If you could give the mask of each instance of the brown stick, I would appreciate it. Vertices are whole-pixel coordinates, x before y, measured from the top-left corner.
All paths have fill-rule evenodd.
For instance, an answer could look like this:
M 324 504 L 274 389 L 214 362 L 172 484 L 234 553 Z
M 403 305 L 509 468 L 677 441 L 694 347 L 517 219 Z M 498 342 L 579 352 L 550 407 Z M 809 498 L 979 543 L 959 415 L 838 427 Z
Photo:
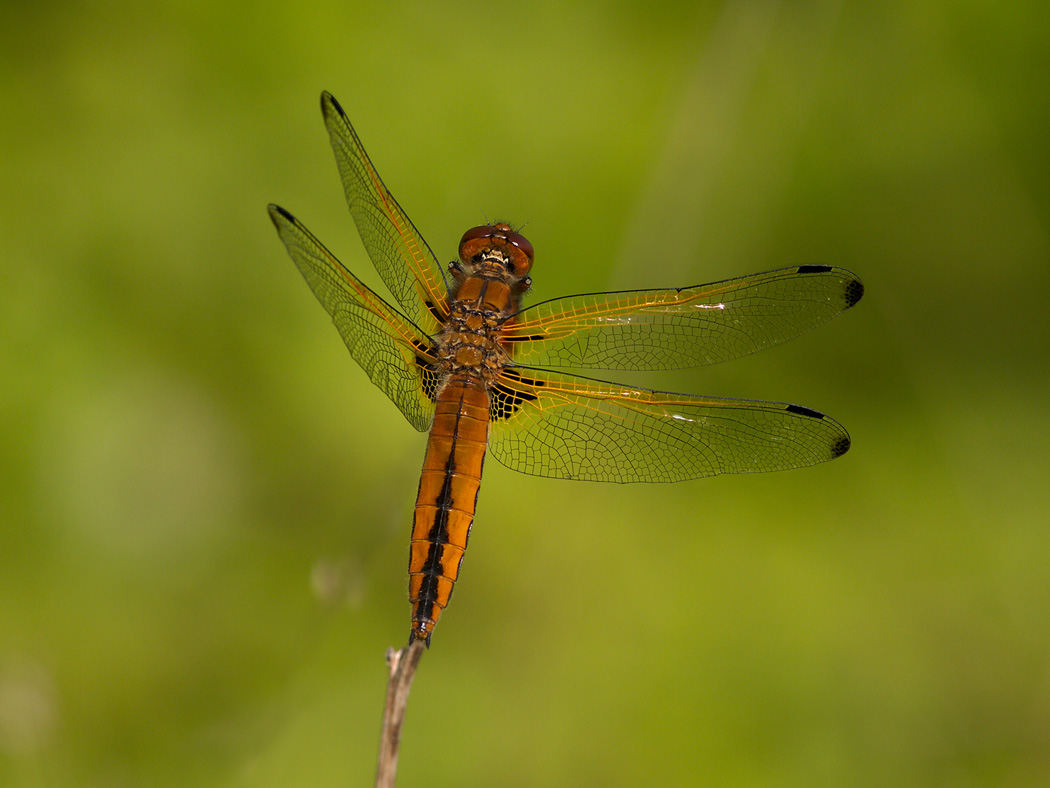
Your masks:
M 425 641 L 414 639 L 407 646 L 399 651 L 389 648 L 386 657 L 390 672 L 386 696 L 376 778 L 376 788 L 394 788 L 396 775 L 402 727 L 409 693 L 414 676 L 425 647 Z

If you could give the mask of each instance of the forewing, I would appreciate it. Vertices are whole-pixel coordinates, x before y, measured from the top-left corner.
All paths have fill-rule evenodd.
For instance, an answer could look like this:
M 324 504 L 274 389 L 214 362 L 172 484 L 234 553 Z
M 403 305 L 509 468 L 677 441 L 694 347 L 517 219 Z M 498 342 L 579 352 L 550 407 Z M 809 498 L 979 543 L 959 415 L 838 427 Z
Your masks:
M 448 316 L 448 292 L 442 268 L 420 234 L 382 182 L 345 113 L 334 97 L 324 91 L 321 99 L 322 111 L 340 173 L 341 180 L 348 205 L 363 243 L 378 272 L 405 314 L 428 334 L 436 334 Z
M 864 286 L 855 275 L 844 269 L 819 264 L 786 268 L 689 288 L 588 294 L 557 298 L 531 306 L 511 318 L 502 339 L 516 363 L 547 367 L 603 368 L 625 370 L 675 369 L 711 364 L 743 356 L 796 337 L 822 324 L 859 302 Z
M 490 453 L 503 464 L 520 472 L 547 477 L 614 482 L 672 482 L 719 474 L 778 471 L 821 463 L 844 454 L 851 444 L 847 431 L 832 419 L 808 408 L 782 403 L 702 397 L 645 390 L 538 369 L 517 367 L 505 369 L 492 392 Z
M 386 393 L 416 429 L 423 431 L 429 429 L 433 417 L 436 380 L 433 371 L 432 340 L 353 275 L 292 215 L 278 206 L 269 205 L 269 214 L 292 258 L 314 293 L 331 317 L 355 361 L 364 369 L 373 383 Z

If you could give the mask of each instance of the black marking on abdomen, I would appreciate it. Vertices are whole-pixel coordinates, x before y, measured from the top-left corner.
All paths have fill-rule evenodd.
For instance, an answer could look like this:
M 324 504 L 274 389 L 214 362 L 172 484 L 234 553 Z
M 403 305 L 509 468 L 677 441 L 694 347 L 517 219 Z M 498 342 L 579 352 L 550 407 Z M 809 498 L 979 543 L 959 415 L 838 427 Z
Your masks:
M 452 481 L 455 470 L 455 446 L 459 423 L 453 436 L 452 447 L 444 470 L 445 478 L 436 502 L 437 508 L 433 525 L 427 535 L 429 546 L 427 556 L 422 568 L 424 576 L 420 586 L 418 603 L 417 618 L 425 618 L 432 619 L 435 605 L 438 597 L 438 578 L 441 574 L 444 545 L 449 543 L 448 519 L 452 504 Z

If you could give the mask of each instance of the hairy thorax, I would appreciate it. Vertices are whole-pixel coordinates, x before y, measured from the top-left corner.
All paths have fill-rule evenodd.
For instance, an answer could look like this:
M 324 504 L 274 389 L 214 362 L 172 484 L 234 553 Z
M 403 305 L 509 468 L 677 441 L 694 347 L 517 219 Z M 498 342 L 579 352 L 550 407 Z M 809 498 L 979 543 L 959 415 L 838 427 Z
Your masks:
M 501 280 L 475 276 L 463 281 L 451 306 L 451 315 L 438 341 L 438 354 L 444 378 L 464 376 L 488 383 L 494 382 L 500 371 L 510 360 L 506 351 L 499 342 L 500 330 L 512 308 L 516 308 L 510 287 Z

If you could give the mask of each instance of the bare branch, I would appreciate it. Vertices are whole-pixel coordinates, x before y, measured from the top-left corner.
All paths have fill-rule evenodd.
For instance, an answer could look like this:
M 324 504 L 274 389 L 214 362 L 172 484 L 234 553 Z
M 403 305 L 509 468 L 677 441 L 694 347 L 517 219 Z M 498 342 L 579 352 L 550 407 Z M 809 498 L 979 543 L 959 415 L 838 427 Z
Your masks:
M 389 648 L 386 657 L 390 671 L 385 704 L 376 778 L 376 788 L 394 788 L 395 783 L 402 728 L 410 689 L 418 665 L 427 643 L 423 640 L 413 639 L 407 646 L 399 651 Z

